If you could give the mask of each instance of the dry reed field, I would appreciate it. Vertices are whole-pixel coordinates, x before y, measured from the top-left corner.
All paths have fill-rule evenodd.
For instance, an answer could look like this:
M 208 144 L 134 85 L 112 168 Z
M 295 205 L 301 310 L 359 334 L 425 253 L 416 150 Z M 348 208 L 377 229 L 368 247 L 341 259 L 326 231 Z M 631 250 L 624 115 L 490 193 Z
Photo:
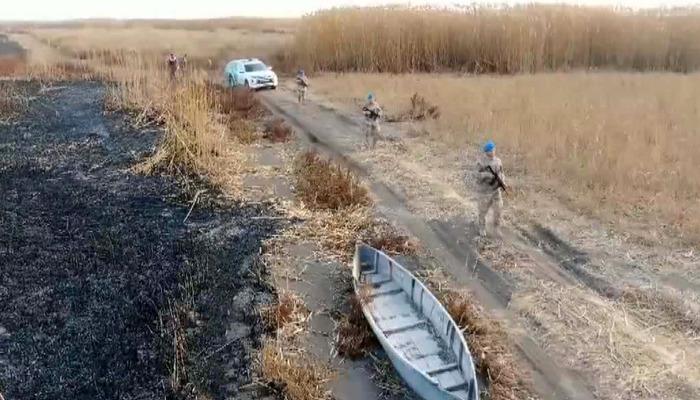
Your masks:
M 649 223 L 674 228 L 687 239 L 698 240 L 700 236 L 700 175 L 695 170 L 700 142 L 696 129 L 700 121 L 700 75 L 596 73 L 559 73 L 501 77 L 491 76 L 469 77 L 447 74 L 435 75 L 419 74 L 403 75 L 361 74 L 324 75 L 314 79 L 314 90 L 338 101 L 352 103 L 364 97 L 367 91 L 373 91 L 390 114 L 400 114 L 410 107 L 410 97 L 417 91 L 440 109 L 441 119 L 427 122 L 428 129 L 438 141 L 454 144 L 478 143 L 491 136 L 508 154 L 507 162 L 509 169 L 540 176 L 543 185 L 565 195 L 578 206 L 594 211 L 610 211 L 617 215 L 651 217 Z
M 10 36 L 28 50 L 21 62 L 0 60 L 0 73 L 47 79 L 99 79 L 107 84 L 106 110 L 128 112 L 137 127 L 160 126 L 165 131 L 155 155 L 134 169 L 143 174 L 165 173 L 206 180 L 229 193 L 236 191 L 246 170 L 248 145 L 258 140 L 260 120 L 268 113 L 251 93 L 218 87 L 223 62 L 236 57 L 259 57 L 280 69 L 304 67 L 313 72 L 311 94 L 356 110 L 369 91 L 375 93 L 390 119 L 423 134 L 431 149 L 475 147 L 488 138 L 494 138 L 516 190 L 544 192 L 607 221 L 632 220 L 676 236 L 685 243 L 700 245 L 700 173 L 695 169 L 700 153 L 700 42 L 700 12 L 692 10 L 634 12 L 592 8 L 540 5 L 511 8 L 413 9 L 396 7 L 332 9 L 294 20 L 225 19 L 206 21 L 89 21 L 74 23 L 28 25 Z M 595 360 L 604 384 L 625 395 L 657 395 L 649 387 L 657 382 L 696 381 L 698 368 L 672 372 L 676 359 L 660 354 L 667 348 L 677 348 L 698 332 L 697 299 L 681 304 L 679 295 L 654 308 L 645 305 L 664 298 L 652 290 L 627 292 L 621 300 L 597 300 L 582 288 L 551 286 L 543 293 L 533 291 L 516 297 L 515 310 L 529 320 L 539 322 L 545 349 L 566 360 L 579 345 L 582 349 L 569 367 L 585 370 L 587 360 Z M 392 254 L 416 255 L 419 244 L 373 213 L 373 200 L 364 183 L 351 172 L 314 152 L 300 153 L 288 169 L 298 203 L 308 220 L 293 232 L 344 262 L 359 239 Z M 278 303 L 263 313 L 277 336 L 265 342 L 259 360 L 263 376 L 290 399 L 331 398 L 326 386 L 333 373 L 299 347 L 297 337 L 317 310 L 307 308 L 301 295 L 280 290 Z M 469 335 L 481 372 L 491 380 L 491 399 L 526 398 L 530 385 L 515 372 L 505 329 L 489 320 L 469 295 L 438 289 L 451 313 Z M 362 315 L 356 311 L 339 328 L 339 353 L 351 357 L 373 337 L 361 325 Z M 0 124 L 23 111 L 22 95 L 0 92 Z M 262 135 L 271 142 L 287 142 L 295 133 L 282 120 L 270 120 Z M 191 64 L 172 81 L 165 66 L 166 53 L 187 54 Z M 672 344 L 638 334 L 668 325 L 670 320 L 679 325 Z M 598 335 L 591 333 L 587 314 L 601 323 Z M 667 368 L 656 376 L 649 375 L 646 366 Z M 397 146 L 411 146 L 412 135 L 405 135 Z M 427 155 L 415 164 L 426 168 L 431 161 Z M 564 299 L 565 314 L 552 309 Z M 665 310 L 664 318 L 652 319 L 658 309 Z M 652 347 L 662 349 L 649 356 L 645 351 Z M 175 348 L 175 359 L 187 352 Z
M 59 48 L 81 58 L 88 58 L 96 54 L 108 56 L 113 55 L 117 63 L 136 54 L 158 56 L 163 57 L 172 51 L 179 56 L 188 55 L 189 63 L 208 68 L 208 61 L 212 60 L 212 68 L 220 68 L 224 62 L 237 57 L 259 57 L 268 60 L 288 38 L 289 33 L 268 30 L 264 32 L 259 30 L 216 28 L 197 30 L 185 25 L 181 28 L 161 28 L 145 25 L 132 27 L 121 27 L 91 26 L 75 28 L 47 28 L 31 30 L 33 34 L 48 44 Z
M 672 12 L 650 11 L 644 13 L 618 12 L 603 8 L 534 5 L 509 8 L 469 7 L 451 10 L 392 7 L 362 8 L 344 8 L 318 12 L 302 19 L 289 57 L 298 64 L 317 70 L 380 72 L 409 72 L 455 70 L 483 73 L 519 73 L 581 69 L 610 69 L 648 71 L 668 70 L 686 72 L 700 68 L 700 44 L 694 39 L 700 35 L 700 12 L 687 10 Z

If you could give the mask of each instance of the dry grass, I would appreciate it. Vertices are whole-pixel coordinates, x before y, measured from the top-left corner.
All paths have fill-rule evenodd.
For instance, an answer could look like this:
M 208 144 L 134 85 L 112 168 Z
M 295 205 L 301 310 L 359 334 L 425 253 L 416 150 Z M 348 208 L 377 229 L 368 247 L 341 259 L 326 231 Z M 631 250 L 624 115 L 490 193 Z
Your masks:
M 16 24 L 10 31 L 17 32 L 24 32 L 28 30 L 47 29 L 78 29 L 89 28 L 133 30 L 147 28 L 167 30 L 182 30 L 201 31 L 224 30 L 243 30 L 259 32 L 294 32 L 298 24 L 298 19 L 275 18 L 227 17 L 228 18 L 175 20 L 167 19 L 86 19 L 57 22 L 37 22 Z
M 0 56 L 0 76 L 15 76 L 24 73 L 26 70 L 26 60 L 22 57 L 18 57 Z
M 419 247 L 417 241 L 393 226 L 386 220 L 376 217 L 371 209 L 366 206 L 353 206 L 334 211 L 321 211 L 307 221 L 300 233 L 305 237 L 314 239 L 325 249 L 329 251 L 338 258 L 346 261 L 351 259 L 357 242 L 361 241 L 388 254 L 415 255 Z
M 349 294 L 346 306 L 336 328 L 335 346 L 334 347 L 338 355 L 351 359 L 358 359 L 366 356 L 368 352 L 374 349 L 378 346 L 378 342 L 367 321 L 362 309 L 362 295 L 357 295 L 351 288 Z
M 281 118 L 275 118 L 269 123 L 265 127 L 265 131 L 263 137 L 274 143 L 281 143 L 286 142 L 292 139 L 294 135 L 292 128 Z
M 520 372 L 509 347 L 507 335 L 498 322 L 485 317 L 482 308 L 474 303 L 471 294 L 464 292 L 447 291 L 438 292 L 441 301 L 449 313 L 464 333 L 473 356 L 479 374 L 487 379 L 488 387 L 488 399 L 499 400 L 527 399 L 532 397 L 533 392 L 530 383 L 523 378 L 524 374 Z
M 318 210 L 338 210 L 351 207 L 368 206 L 371 202 L 366 188 L 362 186 L 358 178 L 349 171 L 312 151 L 307 151 L 298 156 L 294 164 L 294 172 L 296 181 L 295 188 L 297 196 L 307 207 Z
M 73 43 L 69 40 L 59 46 L 50 46 L 38 39 L 35 32 L 31 35 L 16 35 L 12 37 L 28 47 L 29 77 L 42 80 L 85 79 L 98 78 L 111 84 L 105 102 L 107 109 L 122 110 L 132 114 L 134 124 L 141 126 L 155 124 L 164 126 L 166 134 L 156 155 L 136 169 L 143 172 L 165 171 L 186 175 L 208 176 L 213 181 L 219 179 L 215 175 L 231 170 L 230 160 L 225 157 L 227 127 L 218 116 L 220 104 L 225 98 L 206 81 L 207 73 L 201 70 L 193 69 L 172 82 L 162 59 L 158 56 L 141 53 L 120 53 L 119 48 L 97 51 L 82 59 L 71 58 L 70 54 L 79 48 L 81 39 L 94 40 L 99 38 L 79 36 L 88 32 L 72 32 L 78 35 Z
M 178 30 L 173 21 L 141 21 L 125 23 L 105 21 L 89 21 L 51 26 L 33 26 L 28 32 L 13 34 L 12 38 L 27 48 L 31 77 L 43 79 L 96 78 L 111 82 L 113 86 L 106 101 L 108 108 L 124 110 L 132 114 L 135 125 L 162 125 L 167 133 L 157 154 L 137 169 L 144 172 L 164 171 L 187 175 L 207 176 L 211 181 L 235 185 L 235 180 L 229 176 L 241 171 L 244 161 L 241 152 L 232 151 L 231 137 L 244 144 L 256 140 L 255 130 L 250 121 L 264 115 L 264 110 L 251 93 L 226 90 L 209 83 L 212 70 L 221 68 L 220 62 L 239 56 L 262 56 L 275 52 L 288 35 L 286 31 L 270 29 L 272 22 L 261 23 L 258 30 L 252 20 L 215 20 L 208 25 L 202 21 L 180 24 L 183 28 Z M 179 55 L 188 54 L 188 67 L 178 77 L 177 82 L 171 82 L 165 67 L 164 55 L 172 51 Z
M 562 287 L 553 283 L 543 283 L 529 294 L 514 299 L 513 308 L 529 319 L 537 331 L 537 338 L 542 346 L 548 348 L 570 367 L 589 371 L 595 382 L 595 386 L 601 397 L 613 399 L 695 399 L 700 391 L 700 369 L 695 361 L 698 356 L 696 340 L 666 329 L 665 325 L 648 320 L 634 318 L 634 310 L 623 303 L 601 299 L 581 288 Z
M 700 68 L 700 52 L 693 38 L 700 35 L 700 14 L 696 10 L 670 15 L 657 11 L 639 13 L 617 12 L 610 9 L 563 6 L 532 5 L 512 8 L 474 6 L 455 11 L 398 7 L 344 8 L 320 11 L 302 19 L 289 58 L 310 69 L 342 71 L 391 72 L 428 72 L 450 70 L 495 73 L 554 71 L 586 68 L 617 69 L 647 71 L 691 71 Z
M 409 256 L 417 254 L 419 247 L 417 240 L 401 232 L 393 226 L 387 220 L 381 219 L 375 219 L 373 224 L 370 229 L 364 232 L 360 236 L 360 240 L 373 247 L 389 255 L 398 255 Z
M 259 57 L 268 60 L 287 40 L 290 34 L 271 31 L 264 32 L 257 30 L 216 28 L 198 30 L 189 28 L 177 29 L 144 25 L 127 28 L 117 26 L 91 26 L 75 28 L 45 28 L 33 29 L 32 33 L 46 43 L 58 48 L 77 58 L 86 59 L 100 56 L 112 62 L 119 62 L 136 54 L 154 57 L 164 57 L 170 52 L 174 52 L 180 56 L 187 54 L 190 66 L 208 69 L 211 61 L 211 68 L 220 68 L 228 60 L 239 57 Z
M 652 288 L 626 287 L 622 292 L 621 300 L 639 313 L 644 321 L 651 326 L 659 326 L 670 327 L 691 337 L 700 337 L 700 299 L 697 294 L 680 292 L 669 288 L 664 289 Z
M 529 374 L 519 369 L 515 361 L 508 336 L 501 324 L 488 316 L 482 308 L 476 304 L 471 294 L 467 291 L 454 289 L 448 278 L 441 269 L 433 268 L 424 270 L 418 274 L 429 287 L 443 305 L 462 331 L 469 347 L 478 373 L 485 379 L 488 385 L 482 392 L 486 394 L 488 399 L 497 400 L 523 400 L 536 398 L 530 381 Z
M 213 103 L 224 124 L 239 143 L 246 145 L 256 142 L 259 138 L 256 125 L 261 119 L 269 113 L 260 102 L 253 92 L 245 89 L 230 89 L 207 81 L 206 85 L 213 94 L 214 98 Z
M 293 292 L 288 290 L 281 290 L 278 294 L 278 298 L 277 303 L 267 308 L 262 310 L 262 316 L 269 327 L 282 337 L 291 337 L 304 330 L 311 314 L 304 302 L 303 299 Z
M 670 228 L 683 240 L 700 241 L 700 175 L 694 165 L 700 143 L 700 136 L 695 134 L 700 118 L 696 92 L 700 92 L 700 75 L 595 73 L 572 73 L 509 77 L 465 77 L 447 74 L 439 75 L 414 74 L 410 75 L 355 74 L 317 76 L 314 81 L 316 91 L 336 101 L 353 104 L 370 90 L 376 93 L 380 102 L 391 115 L 410 108 L 410 98 L 416 91 L 440 109 L 441 119 L 424 124 L 436 139 L 452 146 L 470 144 L 493 137 L 506 154 L 503 158 L 506 168 L 539 177 L 542 185 L 562 195 L 576 206 L 615 220 L 621 217 L 638 217 L 660 228 Z
M 213 83 L 207 82 L 207 87 L 215 95 L 214 103 L 219 112 L 234 119 L 240 119 L 257 120 L 269 114 L 257 97 L 252 91 L 242 88 L 230 89 Z
M 320 363 L 307 355 L 302 351 L 289 346 L 289 344 L 279 340 L 269 340 L 264 344 L 261 354 L 261 371 L 264 377 L 269 380 L 283 393 L 285 398 L 291 400 L 324 400 L 333 398 L 326 388 L 326 383 L 333 377 L 333 373 L 327 365 Z

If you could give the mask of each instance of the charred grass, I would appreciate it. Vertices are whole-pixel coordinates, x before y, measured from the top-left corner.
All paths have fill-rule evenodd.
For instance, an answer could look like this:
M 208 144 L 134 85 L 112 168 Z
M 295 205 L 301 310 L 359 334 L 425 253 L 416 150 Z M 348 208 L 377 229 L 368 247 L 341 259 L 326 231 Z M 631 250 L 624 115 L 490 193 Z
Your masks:
M 236 270 L 232 267 L 221 267 L 221 261 L 230 251 L 212 244 L 195 242 L 189 245 L 195 250 L 195 255 L 178 274 L 178 287 L 168 296 L 167 304 L 158 315 L 158 326 L 160 353 L 168 373 L 168 382 L 173 393 L 181 399 L 196 399 L 205 396 L 220 397 L 225 395 L 224 387 L 229 383 L 239 387 L 250 382 L 251 365 L 255 360 L 255 355 L 247 349 L 262 347 L 261 337 L 267 329 L 267 322 L 258 310 L 266 310 L 272 300 L 269 287 L 261 277 L 265 273 L 256 256 L 250 255 L 240 263 L 249 265 L 249 270 Z M 253 239 L 243 246 L 251 250 L 257 239 Z M 232 380 L 229 376 L 233 371 L 237 376 Z
M 9 81 L 0 81 L 0 124 L 9 122 L 18 117 L 29 109 L 31 98 L 39 89 L 30 85 L 22 85 Z
M 99 105 L 101 85 L 65 82 L 42 101 L 42 107 L 31 108 L 32 120 L 18 118 L 18 128 L 0 135 L 10 146 L 0 146 L 2 176 L 0 183 L 6 202 L 0 221 L 13 228 L 2 232 L 3 243 L 15 243 L 0 249 L 1 263 L 15 267 L 0 270 L 0 308 L 14 344 L 9 354 L 15 372 L 0 366 L 3 393 L 19 398 L 37 398 L 143 396 L 189 399 L 225 396 L 222 387 L 246 384 L 254 357 L 250 350 L 261 346 L 260 337 L 265 328 L 257 310 L 271 298 L 256 259 L 260 239 L 275 228 L 266 220 L 250 221 L 249 217 L 267 213 L 264 206 L 235 205 L 234 211 L 197 207 L 190 219 L 198 227 L 190 231 L 182 224 L 187 209 L 177 202 L 184 192 L 170 176 L 133 176 L 128 168 L 134 157 L 157 142 L 148 132 L 137 131 L 117 113 L 104 115 Z M 143 116 L 143 125 L 150 125 L 158 117 L 169 131 L 161 150 L 170 154 L 161 161 L 171 166 L 201 168 L 203 155 L 216 156 L 217 146 L 188 146 L 182 141 L 199 139 L 210 120 L 213 96 L 201 85 L 178 85 L 171 94 L 175 104 L 160 109 L 157 96 L 141 103 L 151 92 L 137 88 L 154 84 L 131 79 L 118 88 L 117 111 L 129 100 L 139 114 L 151 109 L 154 116 Z M 2 90 L 2 111 L 24 112 L 27 96 L 35 96 L 40 84 L 36 80 L 13 91 Z M 42 73 L 60 71 L 81 80 L 93 70 L 58 64 Z M 105 126 L 111 137 L 97 140 L 90 126 Z M 236 223 L 248 219 L 244 237 L 236 237 Z M 25 147 L 20 132 L 33 134 L 32 147 Z M 42 360 L 39 369 L 24 364 L 28 358 Z M 25 198 L 30 190 L 34 200 L 21 206 L 16 202 Z M 228 225 L 217 227 L 217 215 L 223 216 Z M 217 229 L 217 235 L 208 235 L 208 228 Z M 31 251 L 37 257 L 26 257 L 22 252 Z M 20 245 L 30 241 L 37 249 Z M 172 155 L 173 151 L 183 153 L 182 159 Z M 41 134 L 53 128 L 59 133 Z M 233 371 L 233 378 L 223 373 Z

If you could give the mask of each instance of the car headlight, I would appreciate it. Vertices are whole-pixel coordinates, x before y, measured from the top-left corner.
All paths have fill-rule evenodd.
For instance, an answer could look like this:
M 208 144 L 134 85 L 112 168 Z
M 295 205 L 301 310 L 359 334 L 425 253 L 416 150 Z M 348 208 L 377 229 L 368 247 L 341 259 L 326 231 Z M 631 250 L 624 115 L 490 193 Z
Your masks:
M 250 81 L 252 84 L 256 84 L 257 82 L 258 81 L 254 78 L 251 78 Z

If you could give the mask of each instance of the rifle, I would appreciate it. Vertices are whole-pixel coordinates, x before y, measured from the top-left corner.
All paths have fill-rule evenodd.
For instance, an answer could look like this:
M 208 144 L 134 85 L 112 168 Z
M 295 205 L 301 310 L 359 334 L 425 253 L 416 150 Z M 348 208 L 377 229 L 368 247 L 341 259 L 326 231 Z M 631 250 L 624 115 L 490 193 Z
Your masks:
M 507 187 L 499 175 L 494 171 L 490 165 L 488 165 L 487 168 L 490 173 L 494 176 L 494 178 L 491 182 L 491 186 L 492 185 L 496 183 L 498 184 L 497 186 L 503 189 L 503 191 L 507 193 L 508 191 Z
M 370 109 L 366 107 L 363 107 L 362 110 L 364 112 L 369 113 L 369 118 L 373 120 L 378 120 L 376 119 L 380 118 L 380 112 Z

